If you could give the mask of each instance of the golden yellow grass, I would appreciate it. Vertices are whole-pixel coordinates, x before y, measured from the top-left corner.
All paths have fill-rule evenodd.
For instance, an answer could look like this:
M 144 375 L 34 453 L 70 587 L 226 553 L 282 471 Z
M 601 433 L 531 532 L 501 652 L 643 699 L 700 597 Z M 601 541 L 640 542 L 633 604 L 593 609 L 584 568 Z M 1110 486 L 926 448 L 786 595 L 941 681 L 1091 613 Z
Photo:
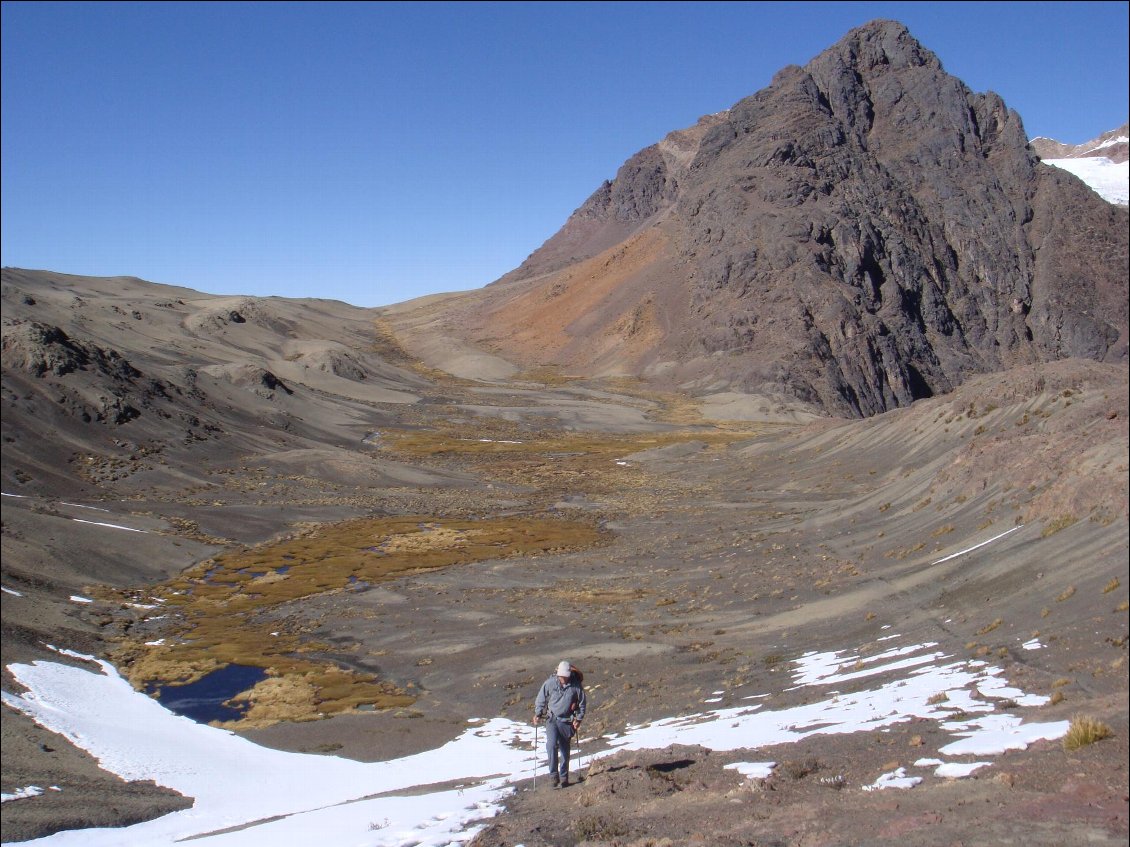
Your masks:
M 1074 751 L 1098 741 L 1112 736 L 1113 732 L 1109 726 L 1103 722 L 1089 716 L 1078 715 L 1071 718 L 1068 730 L 1063 739 L 1063 748 L 1067 751 Z
M 172 620 L 162 644 L 125 643 L 117 653 L 135 686 L 191 682 L 218 668 L 234 663 L 265 668 L 270 676 L 251 693 L 247 722 L 261 724 L 281 720 L 301 720 L 353 709 L 363 704 L 385 707 L 409 705 L 413 696 L 369 675 L 336 666 L 319 655 L 330 650 L 302 630 L 292 630 L 273 613 L 289 603 L 326 592 L 341 591 L 360 583 L 375 584 L 411 574 L 501 557 L 577 549 L 601 543 L 604 533 L 588 523 L 533 516 L 476 520 L 402 516 L 359 520 L 325 526 L 280 542 L 223 555 L 196 566 L 155 589 Z
M 477 476 L 535 487 L 541 494 L 530 498 L 532 514 L 474 518 L 430 515 L 384 516 L 315 527 L 276 542 L 225 553 L 193 567 L 156 588 L 170 620 L 160 644 L 127 638 L 120 646 L 116 656 L 136 688 L 190 682 L 231 663 L 265 668 L 269 676 L 246 695 L 248 708 L 243 725 L 310 719 L 368 704 L 380 708 L 410 705 L 413 695 L 369 674 L 342 667 L 328 657 L 343 648 L 320 643 L 312 632 L 318 624 L 297 625 L 285 612 L 287 605 L 312 596 L 496 558 L 539 555 L 587 548 L 604 543 L 607 535 L 588 519 L 567 520 L 537 512 L 568 492 L 598 493 L 646 509 L 644 494 L 654 489 L 656 479 L 643 468 L 616 464 L 621 457 L 638 451 L 696 440 L 710 449 L 751 435 L 750 428 L 681 429 L 668 432 L 621 435 L 544 431 L 531 435 L 512 422 L 498 420 L 453 422 L 439 429 L 382 432 L 387 451 L 413 462 L 443 461 L 473 467 Z M 585 586 L 572 599 L 597 604 L 620 603 L 641 599 L 640 592 L 605 586 Z M 684 403 L 656 398 L 658 414 L 686 421 L 692 417 Z

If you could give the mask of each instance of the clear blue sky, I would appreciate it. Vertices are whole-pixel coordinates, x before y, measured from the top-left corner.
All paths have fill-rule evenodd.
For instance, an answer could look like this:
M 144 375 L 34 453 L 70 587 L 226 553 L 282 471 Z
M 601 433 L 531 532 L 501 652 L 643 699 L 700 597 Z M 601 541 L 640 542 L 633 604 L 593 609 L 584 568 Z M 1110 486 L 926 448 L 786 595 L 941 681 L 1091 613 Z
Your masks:
M 1123 123 L 1128 116 L 1128 6 L 1127 2 L 827 3 L 84 3 L 4 2 L 2 26 L 2 265 L 89 275 L 129 275 L 213 293 L 327 297 L 365 306 L 386 305 L 425 294 L 481 287 L 519 264 L 634 152 L 765 87 L 781 66 L 805 63 L 855 26 L 880 17 L 898 20 L 974 91 L 996 91 L 1022 116 L 1027 132 L 1077 144 Z

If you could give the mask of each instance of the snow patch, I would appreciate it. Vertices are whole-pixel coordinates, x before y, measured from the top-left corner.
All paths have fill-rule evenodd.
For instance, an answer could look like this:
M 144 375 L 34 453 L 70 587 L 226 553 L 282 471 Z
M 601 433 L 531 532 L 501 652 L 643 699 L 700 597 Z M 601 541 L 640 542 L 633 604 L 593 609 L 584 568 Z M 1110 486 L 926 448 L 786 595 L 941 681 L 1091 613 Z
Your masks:
M 908 777 L 904 768 L 899 767 L 896 771 L 883 774 L 872 784 L 863 786 L 863 791 L 875 791 L 895 788 L 900 789 L 912 788 L 923 781 L 921 777 Z
M 33 785 L 17 789 L 12 793 L 0 793 L 0 802 L 6 802 L 38 796 L 44 793 L 44 789 Z
M 73 521 L 86 524 L 111 528 L 140 533 L 147 533 L 147 531 L 128 527 L 110 523 L 102 522 L 90 521 L 76 518 L 72 518 Z
M 1044 159 L 1044 163 L 1072 173 L 1105 200 L 1111 203 L 1125 206 L 1130 204 L 1130 161 L 1116 163 L 1105 157 L 1085 157 L 1065 159 Z
M 936 777 L 953 779 L 967 777 L 980 768 L 991 766 L 991 762 L 974 762 L 972 763 L 945 763 L 936 768 L 934 772 Z
M 749 779 L 765 779 L 772 775 L 773 770 L 776 766 L 777 762 L 762 762 L 758 763 L 736 762 L 724 766 L 724 769 L 729 769 L 736 770 L 745 777 Z
M 126 682 L 111 664 L 68 651 L 58 651 L 87 660 L 87 668 L 45 661 L 7 666 L 25 693 L 2 692 L 3 702 L 92 754 L 103 768 L 128 780 L 150 779 L 194 799 L 193 807 L 125 828 L 64 831 L 31 843 L 42 845 L 169 847 L 191 838 L 202 847 L 306 847 L 313 832 L 325 844 L 364 844 L 368 847 L 448 847 L 467 844 L 500 809 L 517 783 L 532 780 L 543 759 L 533 727 L 501 718 L 472 718 L 458 737 L 443 747 L 385 762 L 364 763 L 332 756 L 291 753 L 261 747 L 230 731 L 203 725 L 173 714 Z M 771 710 L 771 692 L 759 696 L 761 702 L 665 719 L 591 741 L 598 749 L 578 761 L 577 767 L 623 750 L 661 749 L 672 744 L 701 746 L 717 751 L 753 749 L 822 735 L 880 731 L 919 718 L 931 719 L 957 739 L 940 751 L 943 756 L 990 755 L 1066 734 L 1068 723 L 1026 724 L 1015 712 L 996 714 L 996 701 L 1006 697 L 1018 706 L 1046 701 L 1011 688 L 999 678 L 1003 671 L 978 661 L 951 661 L 932 644 L 892 645 L 885 651 L 862 659 L 858 650 L 806 654 L 796 664 L 795 677 L 803 687 L 858 682 L 854 691 L 832 691 L 816 702 Z M 881 775 L 867 790 L 908 787 L 922 781 L 900 770 Z M 728 766 L 749 778 L 766 778 L 773 763 L 741 762 Z M 935 759 L 942 776 L 969 772 L 988 763 L 950 764 Z M 884 672 L 882 681 L 859 682 Z M 948 721 L 957 709 L 964 720 Z

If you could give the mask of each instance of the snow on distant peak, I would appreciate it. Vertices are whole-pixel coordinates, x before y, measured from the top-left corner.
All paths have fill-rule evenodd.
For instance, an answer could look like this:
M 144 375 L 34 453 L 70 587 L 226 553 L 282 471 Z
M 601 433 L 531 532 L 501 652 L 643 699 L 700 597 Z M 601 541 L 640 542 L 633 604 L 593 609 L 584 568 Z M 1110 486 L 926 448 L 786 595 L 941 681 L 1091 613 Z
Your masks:
M 1126 144 L 1130 143 L 1130 137 L 1125 134 L 1122 134 L 1101 139 L 1099 143 L 1086 152 L 1091 153 L 1096 151 L 1106 149 L 1121 144 Z
M 1068 144 L 1043 136 L 1033 138 L 1029 143 L 1030 148 L 1045 161 L 1097 157 L 1107 158 L 1115 163 L 1122 163 L 1130 159 L 1130 125 L 1124 124 L 1080 144 Z
M 1124 206 L 1130 205 L 1130 161 L 1114 162 L 1104 157 L 1045 159 L 1044 163 L 1072 173 L 1105 200 L 1113 204 Z

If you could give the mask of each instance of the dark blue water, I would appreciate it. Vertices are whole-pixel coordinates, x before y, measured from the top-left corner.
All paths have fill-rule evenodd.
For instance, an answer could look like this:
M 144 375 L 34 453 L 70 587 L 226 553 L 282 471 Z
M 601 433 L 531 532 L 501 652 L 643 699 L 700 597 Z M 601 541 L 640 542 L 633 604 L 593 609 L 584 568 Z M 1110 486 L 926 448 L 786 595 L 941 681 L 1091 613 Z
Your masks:
M 260 667 L 231 664 L 205 675 L 198 681 L 184 685 L 167 685 L 150 689 L 148 693 L 152 694 L 156 690 L 157 699 L 163 706 L 176 714 L 184 716 L 201 723 L 236 720 L 240 718 L 246 710 L 245 706 L 235 707 L 223 705 L 230 698 L 249 689 L 266 677 L 266 672 Z

